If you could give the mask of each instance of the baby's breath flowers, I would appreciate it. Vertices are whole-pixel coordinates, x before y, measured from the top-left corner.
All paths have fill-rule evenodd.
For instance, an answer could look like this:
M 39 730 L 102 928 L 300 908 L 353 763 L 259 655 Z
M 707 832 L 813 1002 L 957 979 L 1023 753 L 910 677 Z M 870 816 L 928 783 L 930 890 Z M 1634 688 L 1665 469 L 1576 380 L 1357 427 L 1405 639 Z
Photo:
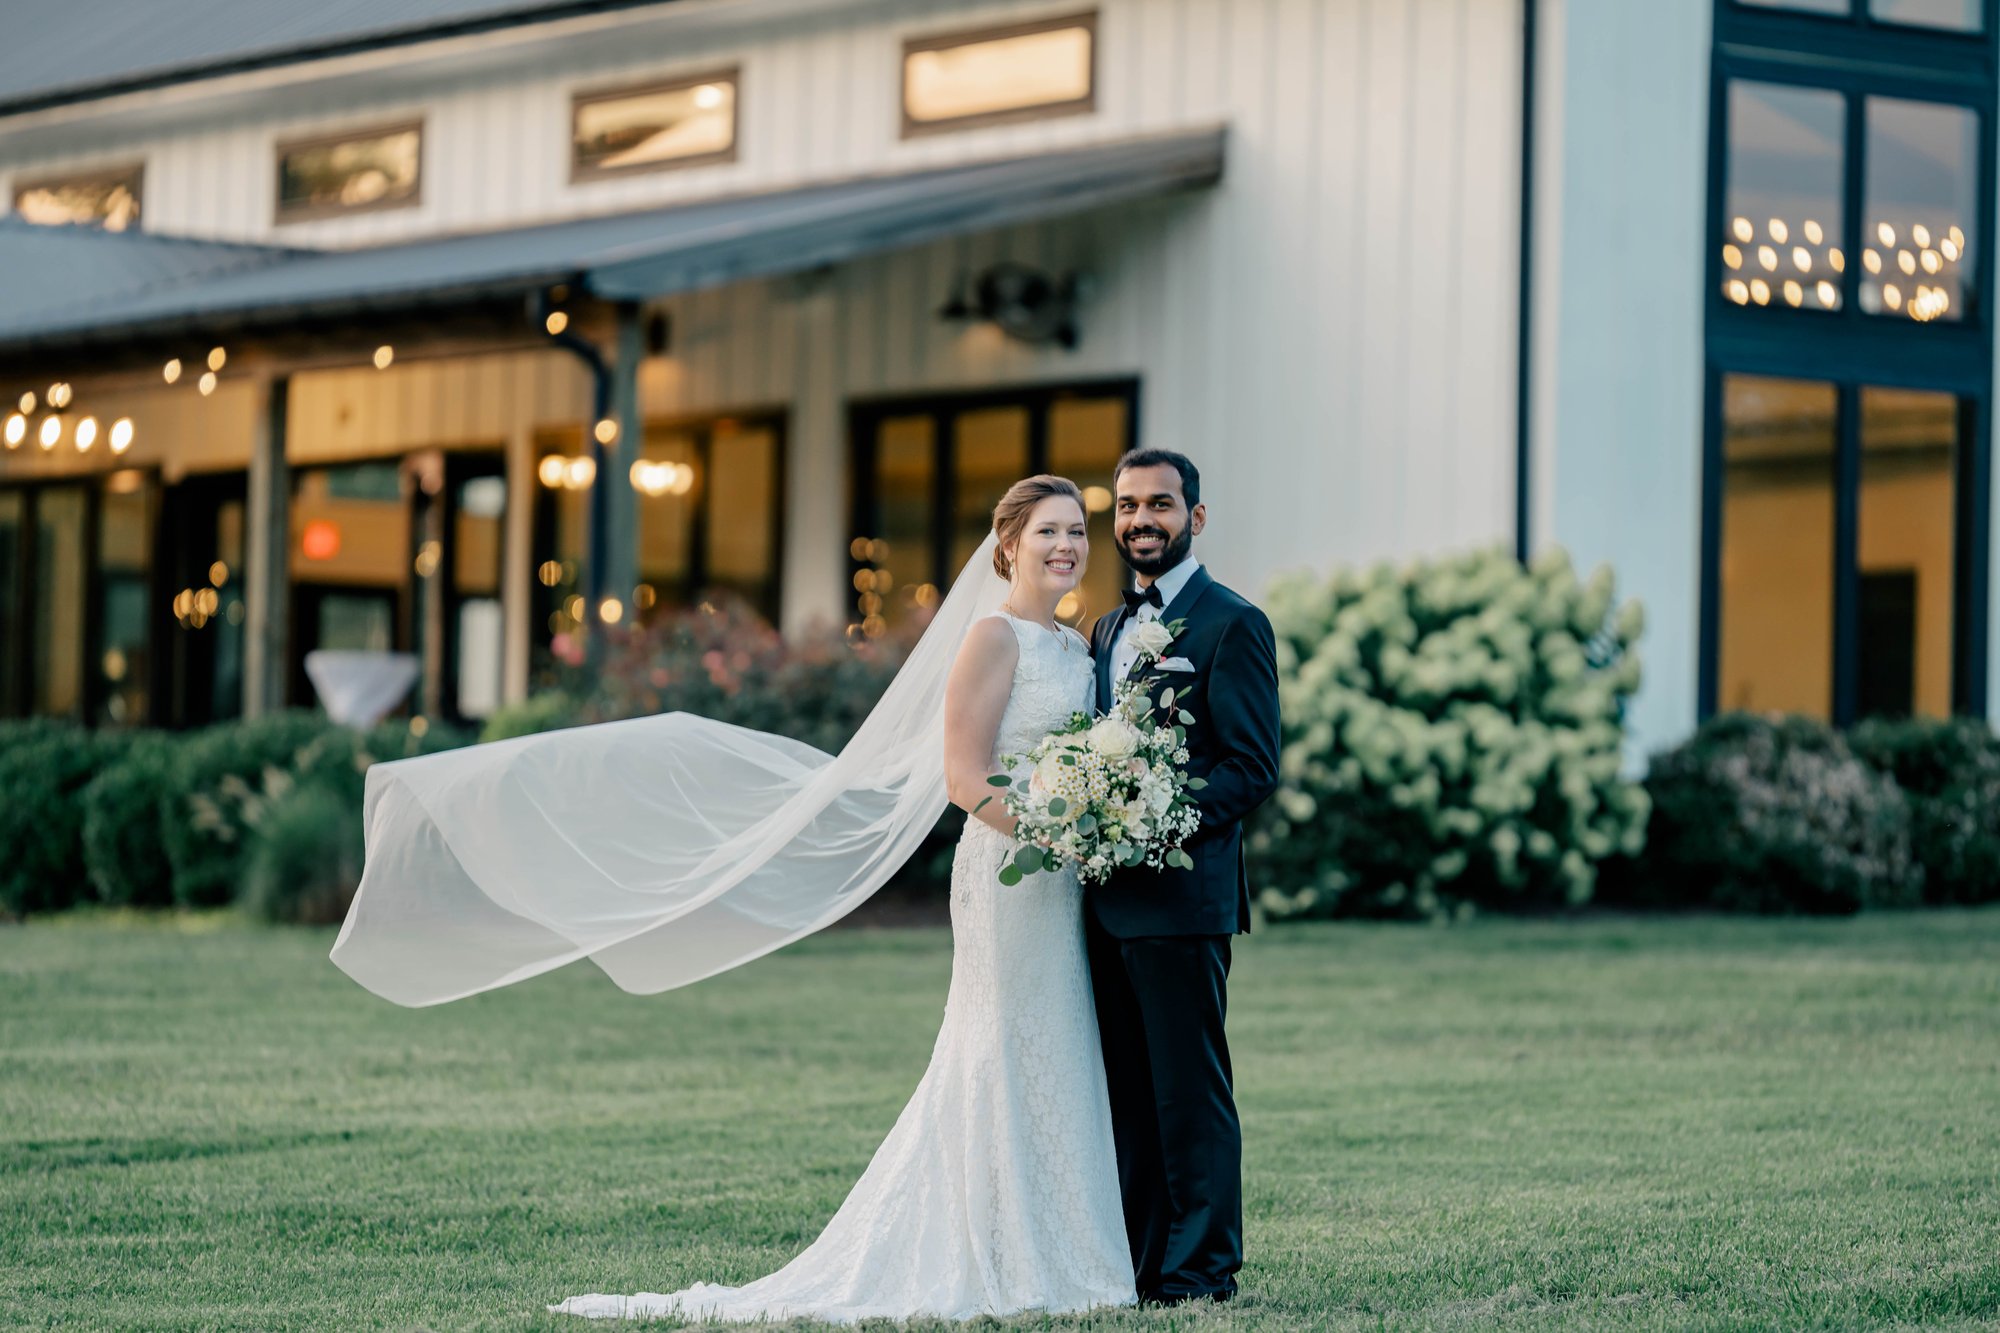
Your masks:
M 1095 719 L 1080 711 L 1026 754 L 1002 759 L 1011 771 L 989 778 L 1016 819 L 1020 848 L 998 873 L 1002 884 L 1018 884 L 1024 875 L 1074 865 L 1085 882 L 1101 882 L 1118 867 L 1192 868 L 1193 860 L 1182 848 L 1201 818 L 1191 793 L 1207 784 L 1184 773 L 1186 728 L 1196 721 L 1185 709 L 1175 708 L 1175 691 L 1163 690 L 1156 705 L 1150 691 L 1155 681 L 1137 670 L 1159 660 L 1180 630 L 1182 622 L 1150 622 L 1134 627 L 1135 672 L 1116 688 L 1110 713 Z

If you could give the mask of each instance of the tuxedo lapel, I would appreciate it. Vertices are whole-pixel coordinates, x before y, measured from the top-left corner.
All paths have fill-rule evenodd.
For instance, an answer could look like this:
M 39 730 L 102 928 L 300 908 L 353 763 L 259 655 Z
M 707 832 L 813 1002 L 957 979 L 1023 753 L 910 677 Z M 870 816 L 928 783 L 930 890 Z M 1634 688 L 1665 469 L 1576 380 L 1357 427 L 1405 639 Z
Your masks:
M 1161 610 L 1160 621 L 1169 623 L 1176 619 L 1188 619 L 1202 596 L 1214 582 L 1205 565 L 1197 567 L 1173 599 Z
M 1102 637 L 1094 664 L 1096 675 L 1096 701 L 1099 711 L 1108 710 L 1111 700 L 1112 690 L 1111 661 L 1120 628 L 1129 611 L 1122 605 L 1108 615 L 1109 629 Z

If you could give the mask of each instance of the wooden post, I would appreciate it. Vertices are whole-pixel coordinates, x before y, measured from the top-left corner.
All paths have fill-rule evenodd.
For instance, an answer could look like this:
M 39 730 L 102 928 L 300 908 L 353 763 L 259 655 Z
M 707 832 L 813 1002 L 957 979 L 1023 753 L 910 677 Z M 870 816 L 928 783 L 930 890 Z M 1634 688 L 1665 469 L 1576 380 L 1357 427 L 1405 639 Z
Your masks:
M 281 710 L 287 702 L 289 670 L 290 473 L 286 454 L 289 378 L 281 375 L 264 378 L 253 438 L 248 484 L 246 599 L 243 713 L 247 719 Z
M 606 540 L 604 544 L 605 563 L 602 596 L 617 600 L 625 617 L 631 616 L 638 566 L 637 502 L 629 471 L 642 454 L 644 431 L 637 377 L 646 352 L 640 305 L 622 302 L 616 309 L 616 330 L 611 369 L 610 415 L 617 427 L 617 438 L 604 450 L 604 463 L 596 483 L 605 489 Z

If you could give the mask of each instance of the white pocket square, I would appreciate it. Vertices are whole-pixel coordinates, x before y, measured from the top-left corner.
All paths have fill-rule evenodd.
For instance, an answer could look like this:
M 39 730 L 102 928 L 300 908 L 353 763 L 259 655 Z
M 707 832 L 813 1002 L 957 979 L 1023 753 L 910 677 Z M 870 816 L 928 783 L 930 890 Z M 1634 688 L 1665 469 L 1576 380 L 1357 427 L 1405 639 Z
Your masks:
M 1191 672 L 1195 670 L 1192 662 L 1183 657 L 1169 657 L 1161 660 L 1158 664 L 1159 669 L 1165 671 L 1174 671 Z

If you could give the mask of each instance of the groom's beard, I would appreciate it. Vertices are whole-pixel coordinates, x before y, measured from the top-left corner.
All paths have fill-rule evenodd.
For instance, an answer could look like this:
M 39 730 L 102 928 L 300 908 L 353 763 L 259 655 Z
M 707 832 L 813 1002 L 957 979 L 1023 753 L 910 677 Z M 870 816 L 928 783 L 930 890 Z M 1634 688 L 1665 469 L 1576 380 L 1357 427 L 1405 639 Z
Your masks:
M 1179 533 L 1164 541 L 1157 555 L 1145 557 L 1135 555 L 1127 545 L 1128 538 L 1144 535 L 1152 535 L 1167 538 L 1165 530 L 1159 527 L 1135 526 L 1115 538 L 1123 561 L 1136 573 L 1149 578 L 1155 578 L 1173 569 L 1187 556 L 1191 549 L 1193 536 L 1191 525 L 1182 528 Z

